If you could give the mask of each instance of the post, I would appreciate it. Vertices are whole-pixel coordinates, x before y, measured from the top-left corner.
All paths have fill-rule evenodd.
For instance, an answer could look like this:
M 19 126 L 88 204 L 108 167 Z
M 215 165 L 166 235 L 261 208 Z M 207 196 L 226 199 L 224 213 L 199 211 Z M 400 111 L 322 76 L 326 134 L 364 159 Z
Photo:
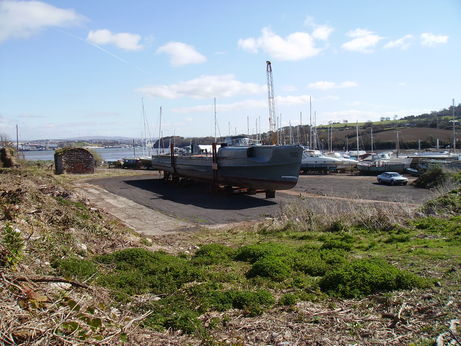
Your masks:
M 136 158 L 135 144 L 135 140 L 133 139 L 132 143 L 133 147 L 134 158 Z

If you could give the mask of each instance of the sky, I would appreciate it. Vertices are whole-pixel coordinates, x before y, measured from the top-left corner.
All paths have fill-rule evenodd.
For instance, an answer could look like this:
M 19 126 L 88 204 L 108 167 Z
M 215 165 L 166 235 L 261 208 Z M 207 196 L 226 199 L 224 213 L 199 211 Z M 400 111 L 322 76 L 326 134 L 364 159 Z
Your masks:
M 308 124 L 316 113 L 316 124 L 335 122 L 377 121 L 382 117 L 413 115 L 449 107 L 453 100 L 461 104 L 461 0 L 388 0 L 384 1 L 336 0 L 315 1 L 309 0 L 261 1 L 156 0 L 118 1 L 100 0 L 20 1 L 0 0 L 0 133 L 14 139 L 16 124 L 22 140 L 91 136 L 158 137 L 161 106 L 162 110 L 162 136 L 177 135 L 187 137 L 214 136 L 214 98 L 216 100 L 217 136 L 269 130 L 269 120 L 266 61 L 272 64 L 276 114 L 282 126 Z

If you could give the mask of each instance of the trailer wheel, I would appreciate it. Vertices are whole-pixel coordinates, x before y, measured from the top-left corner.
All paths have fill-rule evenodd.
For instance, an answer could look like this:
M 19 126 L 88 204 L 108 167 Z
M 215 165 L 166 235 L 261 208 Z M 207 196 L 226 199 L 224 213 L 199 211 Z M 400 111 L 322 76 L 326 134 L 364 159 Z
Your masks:
M 266 199 L 271 198 L 275 198 L 275 190 L 267 190 L 265 191 L 266 195 Z

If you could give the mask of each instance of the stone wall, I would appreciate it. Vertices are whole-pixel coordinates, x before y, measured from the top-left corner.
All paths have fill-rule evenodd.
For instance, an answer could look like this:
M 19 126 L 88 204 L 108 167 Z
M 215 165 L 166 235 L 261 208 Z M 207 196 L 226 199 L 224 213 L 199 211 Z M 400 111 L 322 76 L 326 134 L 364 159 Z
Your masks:
M 73 174 L 90 174 L 94 173 L 95 167 L 95 160 L 92 154 L 88 150 L 81 148 L 64 148 L 56 151 L 54 156 L 55 164 L 55 173 L 58 174 L 68 173 Z

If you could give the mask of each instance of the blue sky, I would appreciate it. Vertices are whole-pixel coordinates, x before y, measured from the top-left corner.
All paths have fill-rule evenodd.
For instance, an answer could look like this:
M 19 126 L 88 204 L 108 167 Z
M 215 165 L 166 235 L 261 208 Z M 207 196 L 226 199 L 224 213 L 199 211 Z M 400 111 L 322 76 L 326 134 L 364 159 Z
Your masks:
M 213 97 L 217 99 L 217 115 L 220 134 L 241 133 L 247 133 L 247 118 L 253 133 L 259 118 L 261 131 L 269 128 L 266 79 L 266 59 L 272 62 L 277 114 L 282 114 L 282 125 L 299 124 L 301 111 L 304 123 L 308 122 L 310 97 L 319 125 L 334 121 L 355 121 L 378 120 L 384 116 L 417 114 L 450 106 L 452 101 L 461 102 L 461 0 L 407 1 L 273 1 L 121 1 L 22 1 L 0 0 L 0 132 L 14 139 L 16 123 L 23 139 L 62 138 L 80 136 L 116 136 L 139 137 L 144 133 L 141 100 L 143 100 L 150 133 L 158 135 L 159 106 L 163 109 L 163 135 L 199 136 L 214 135 Z

